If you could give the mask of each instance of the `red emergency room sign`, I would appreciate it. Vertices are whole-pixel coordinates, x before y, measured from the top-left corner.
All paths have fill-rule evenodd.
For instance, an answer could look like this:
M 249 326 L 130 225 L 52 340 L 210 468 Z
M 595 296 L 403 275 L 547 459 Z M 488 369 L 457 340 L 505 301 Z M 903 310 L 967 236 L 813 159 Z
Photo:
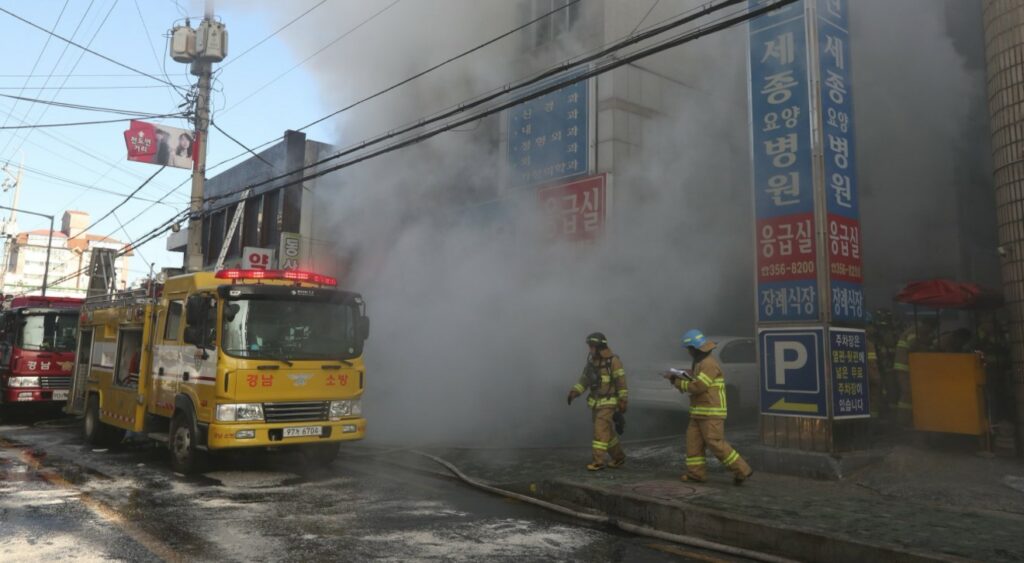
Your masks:
M 607 174 L 601 174 L 574 181 L 540 188 L 537 193 L 544 219 L 546 233 L 550 239 L 574 242 L 590 242 L 599 238 L 604 229 L 607 216 L 608 201 Z

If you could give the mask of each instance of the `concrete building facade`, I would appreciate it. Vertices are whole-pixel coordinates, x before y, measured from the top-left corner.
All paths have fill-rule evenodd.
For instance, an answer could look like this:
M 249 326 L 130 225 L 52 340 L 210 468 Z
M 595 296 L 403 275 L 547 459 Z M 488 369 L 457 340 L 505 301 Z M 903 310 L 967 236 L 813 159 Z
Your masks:
M 90 222 L 90 214 L 80 211 L 70 210 L 63 213 L 60 230 L 52 232 L 47 295 L 66 297 L 85 297 L 89 277 L 87 271 L 94 248 L 108 248 L 122 250 L 126 245 L 121 241 L 101 235 L 84 232 Z M 38 295 L 42 286 L 46 262 L 47 246 L 50 235 L 47 228 L 19 233 L 8 239 L 6 253 L 7 259 L 2 280 L 2 294 L 7 295 Z M 115 267 L 118 287 L 125 288 L 129 280 L 130 253 L 116 259 Z

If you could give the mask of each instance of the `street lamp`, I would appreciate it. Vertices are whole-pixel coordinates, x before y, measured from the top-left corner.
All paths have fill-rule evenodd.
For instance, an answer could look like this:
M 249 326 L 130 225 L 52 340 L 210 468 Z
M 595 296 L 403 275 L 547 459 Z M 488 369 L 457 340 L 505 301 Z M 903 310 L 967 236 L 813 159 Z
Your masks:
M 50 222 L 50 227 L 48 233 L 48 237 L 41 293 L 45 298 L 47 288 L 49 267 L 52 244 L 52 238 L 54 223 L 54 216 L 25 210 L 23 209 L 17 209 L 12 207 L 0 206 L 0 209 L 5 209 L 39 217 L 48 218 Z

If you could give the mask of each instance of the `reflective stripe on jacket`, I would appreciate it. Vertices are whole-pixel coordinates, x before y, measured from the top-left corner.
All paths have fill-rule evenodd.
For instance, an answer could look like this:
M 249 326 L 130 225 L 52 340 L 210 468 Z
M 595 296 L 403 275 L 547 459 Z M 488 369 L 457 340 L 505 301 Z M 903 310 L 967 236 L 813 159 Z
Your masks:
M 727 414 L 726 386 L 722 369 L 716 359 L 709 355 L 694 367 L 693 372 L 695 376 L 693 380 L 677 379 L 676 384 L 680 392 L 690 393 L 690 416 L 696 418 L 726 418 Z
M 620 359 L 606 348 L 598 358 L 587 359 L 597 368 L 599 379 L 598 386 L 591 390 L 586 403 L 592 408 L 601 408 L 616 407 L 619 400 L 628 400 L 628 389 L 625 369 Z M 584 373 L 573 387 L 574 391 L 581 394 L 588 389 L 589 383 Z

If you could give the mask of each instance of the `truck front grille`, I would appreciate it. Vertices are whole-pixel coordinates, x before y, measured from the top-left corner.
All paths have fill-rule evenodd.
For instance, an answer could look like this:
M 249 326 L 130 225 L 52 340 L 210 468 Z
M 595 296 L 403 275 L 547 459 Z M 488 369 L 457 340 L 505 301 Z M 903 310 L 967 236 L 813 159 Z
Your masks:
M 41 376 L 40 381 L 41 387 L 45 389 L 70 389 L 70 377 L 66 376 L 56 377 Z
M 325 421 L 329 418 L 330 401 L 316 401 L 314 402 L 291 402 L 263 403 L 265 421 L 269 423 L 315 421 Z

